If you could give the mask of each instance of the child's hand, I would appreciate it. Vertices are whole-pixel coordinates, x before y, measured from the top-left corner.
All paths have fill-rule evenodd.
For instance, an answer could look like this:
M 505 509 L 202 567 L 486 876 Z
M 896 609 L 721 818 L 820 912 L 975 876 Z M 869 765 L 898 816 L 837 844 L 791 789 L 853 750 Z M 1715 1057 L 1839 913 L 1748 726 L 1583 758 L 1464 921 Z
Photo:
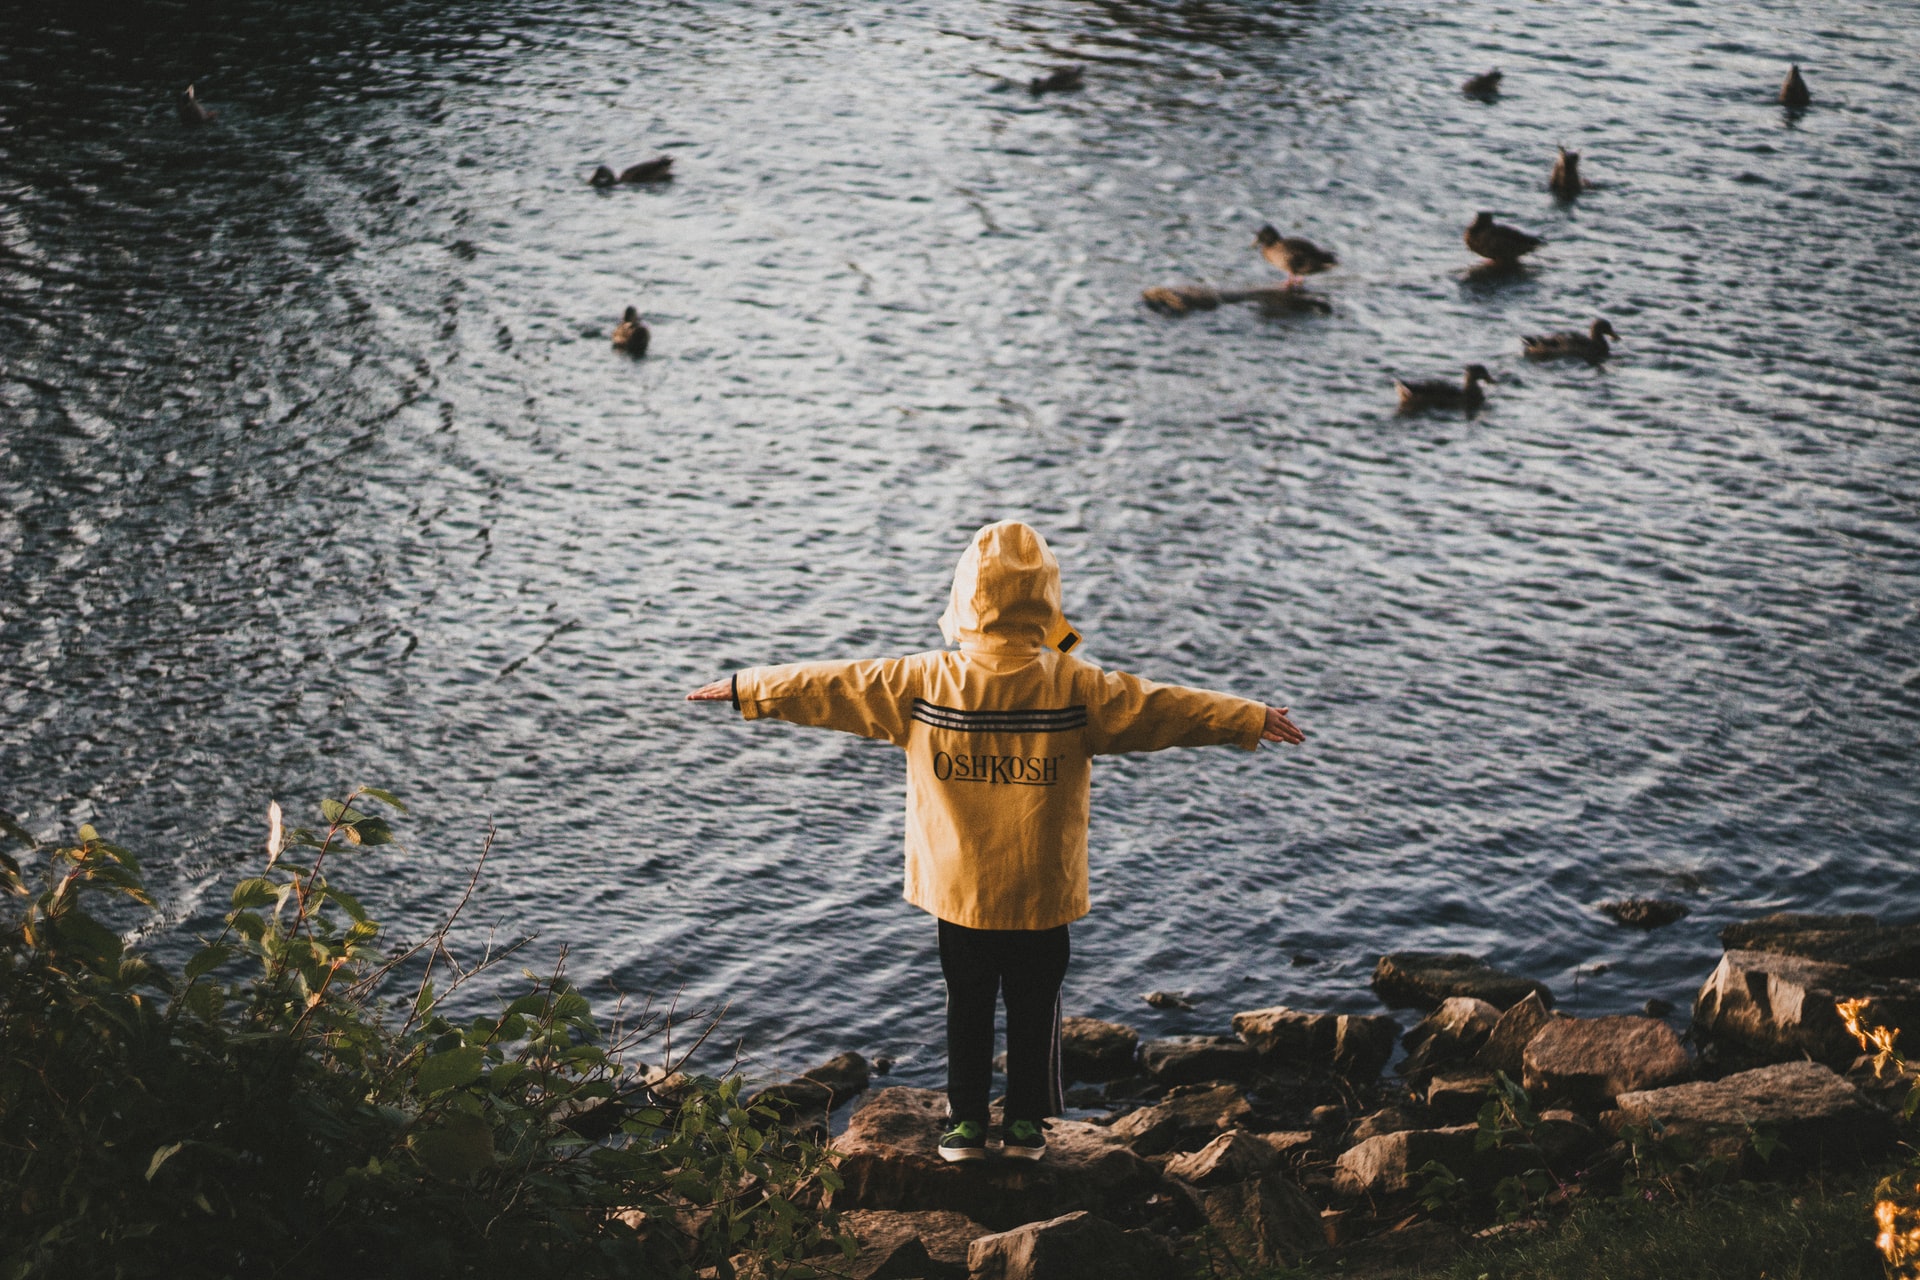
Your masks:
M 1304 735 L 1291 721 L 1288 716 L 1288 708 L 1278 708 L 1269 706 L 1266 711 L 1266 722 L 1262 735 L 1262 741 L 1280 742 L 1299 744 L 1304 742 Z
M 694 701 L 732 701 L 732 682 L 730 678 L 706 685 L 688 694 L 685 700 Z M 1270 710 L 1269 725 L 1272 723 Z

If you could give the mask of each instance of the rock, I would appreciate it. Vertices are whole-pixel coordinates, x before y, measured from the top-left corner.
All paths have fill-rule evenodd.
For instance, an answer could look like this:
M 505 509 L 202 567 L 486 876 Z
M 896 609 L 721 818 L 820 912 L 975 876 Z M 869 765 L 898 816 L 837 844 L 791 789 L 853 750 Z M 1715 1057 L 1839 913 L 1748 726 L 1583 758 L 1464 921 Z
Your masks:
M 771 1086 L 752 1094 L 749 1105 L 767 1105 L 786 1115 L 811 1111 L 830 1111 L 867 1089 L 869 1081 L 868 1063 L 859 1053 L 846 1052 L 788 1082 Z
M 1242 1080 L 1251 1078 L 1257 1067 L 1257 1056 L 1251 1047 L 1236 1038 L 1224 1036 L 1181 1036 L 1147 1042 L 1141 1049 L 1141 1063 L 1152 1077 L 1167 1085 L 1191 1084 L 1219 1080 Z
M 1108 1099 L 1104 1089 L 1095 1085 L 1076 1085 L 1065 1089 L 1064 1100 L 1067 1107 L 1082 1110 L 1097 1110 L 1105 1107 Z
M 1274 1147 L 1243 1131 L 1233 1130 L 1220 1135 L 1198 1151 L 1175 1155 L 1163 1168 L 1164 1173 L 1191 1186 L 1204 1188 L 1227 1183 L 1241 1182 L 1271 1172 L 1278 1165 L 1279 1157 Z
M 1523 1054 L 1526 1044 L 1538 1030 L 1554 1017 L 1547 1005 L 1531 992 L 1526 998 L 1513 1005 L 1502 1014 L 1485 1042 L 1476 1053 L 1472 1061 L 1476 1068 L 1490 1072 L 1503 1072 L 1511 1079 L 1518 1081 L 1523 1073 Z
M 1081 1208 L 1100 1210 L 1135 1204 L 1163 1185 L 1159 1173 L 1106 1128 L 1077 1121 L 1049 1121 L 1047 1158 L 1038 1162 L 996 1160 L 950 1164 L 939 1158 L 935 1149 L 946 1122 L 946 1097 L 939 1091 L 893 1087 L 877 1091 L 852 1115 L 847 1130 L 832 1142 L 843 1187 L 830 1195 L 833 1209 L 951 1210 L 1000 1231 L 1041 1216 Z
M 1762 1060 L 1777 1061 L 1808 1057 L 1840 1068 L 1851 1062 L 1862 1046 L 1847 1029 L 1837 1007 L 1842 1000 L 1863 999 L 1862 1013 L 1872 1026 L 1920 1027 L 1920 981 L 1876 977 L 1848 967 L 1767 951 L 1735 950 L 1726 952 L 1696 998 L 1692 1017 L 1696 1036 L 1730 1043 Z
M 1400 1024 L 1388 1015 L 1339 1015 L 1336 1030 L 1333 1066 L 1336 1072 L 1353 1082 L 1364 1083 L 1374 1080 L 1386 1066 L 1401 1032 Z
M 1319 1208 L 1286 1175 L 1277 1172 L 1234 1183 L 1214 1186 L 1195 1193 L 1201 1211 L 1218 1240 L 1237 1266 L 1232 1268 L 1215 1267 L 1216 1273 L 1253 1267 L 1270 1268 L 1292 1267 L 1327 1244 Z
M 1281 1007 L 1235 1013 L 1232 1023 L 1235 1033 L 1257 1052 L 1263 1062 L 1294 1067 L 1305 1071 L 1330 1070 L 1356 1081 L 1366 1081 L 1376 1077 L 1389 1059 L 1400 1029 L 1396 1020 L 1384 1015 L 1345 1015 L 1301 1012 Z
M 1891 1121 L 1873 1107 L 1859 1090 L 1822 1064 L 1801 1061 L 1745 1071 L 1716 1080 L 1621 1094 L 1606 1120 L 1617 1131 L 1626 1124 L 1645 1127 L 1658 1120 L 1667 1133 L 1695 1146 L 1698 1154 L 1738 1160 L 1750 1167 L 1759 1163 L 1752 1153 L 1750 1138 L 1756 1130 L 1778 1139 L 1782 1145 L 1765 1164 L 1770 1169 L 1827 1162 L 1854 1162 L 1879 1151 L 1891 1140 Z
M 1433 1117 L 1424 1104 L 1401 1103 L 1382 1108 L 1358 1120 L 1347 1135 L 1348 1144 L 1356 1144 L 1384 1134 L 1433 1127 Z
M 1069 1080 L 1102 1083 L 1124 1078 L 1134 1073 L 1134 1064 L 1139 1042 L 1137 1032 L 1131 1027 L 1088 1017 L 1068 1017 L 1063 1020 L 1061 1029 L 1062 1073 Z
M 1650 930 L 1677 922 L 1690 914 L 1690 907 L 1672 900 L 1636 898 L 1599 904 L 1600 910 L 1621 924 L 1646 930 Z
M 1422 1080 L 1441 1068 L 1467 1061 L 1484 1045 L 1501 1016 L 1500 1010 L 1486 1001 L 1466 996 L 1455 996 L 1442 1001 L 1438 1007 L 1404 1036 L 1403 1042 L 1410 1051 L 1396 1069 L 1410 1080 Z
M 1151 1007 L 1170 1010 L 1192 1010 L 1193 1004 L 1181 994 L 1158 990 L 1146 993 L 1142 998 Z
M 1675 1007 L 1672 1002 L 1660 997 L 1651 997 L 1644 1002 L 1642 1006 L 1643 1011 L 1647 1016 L 1664 1019 L 1673 1013 Z
M 1147 1232 L 1128 1232 L 1086 1211 L 1076 1211 L 1045 1221 L 1037 1221 L 975 1240 L 968 1251 L 971 1280 L 1178 1280 L 1179 1270 L 1171 1250 Z
M 1845 965 L 1879 977 L 1920 979 L 1920 923 L 1885 927 L 1870 915 L 1826 915 L 1779 913 L 1725 926 L 1720 935 L 1725 949 L 1773 952 L 1825 963 Z
M 1254 1136 L 1274 1153 L 1280 1165 L 1290 1168 L 1296 1168 L 1317 1154 L 1321 1148 L 1321 1136 L 1312 1130 L 1267 1131 Z
M 884 1210 L 856 1210 L 841 1215 L 841 1227 L 856 1238 L 860 1249 L 851 1263 L 834 1256 L 830 1269 L 848 1280 L 960 1280 L 967 1275 L 969 1246 L 974 1240 L 990 1234 L 990 1229 L 959 1213 L 939 1210 L 908 1212 Z
M 1344 1195 L 1392 1196 L 1418 1189 L 1426 1177 L 1416 1172 L 1431 1160 L 1443 1165 L 1458 1176 L 1467 1177 L 1475 1162 L 1477 1125 L 1468 1124 L 1435 1129 L 1404 1130 L 1370 1137 L 1344 1152 L 1335 1163 L 1334 1180 L 1335 1189 Z
M 1593 1125 L 1570 1110 L 1550 1109 L 1539 1113 L 1539 1122 L 1532 1132 L 1532 1140 L 1540 1150 L 1547 1167 L 1564 1175 L 1574 1175 L 1588 1159 L 1603 1146 L 1602 1138 Z
M 1444 1124 L 1462 1123 L 1476 1119 L 1495 1083 L 1494 1076 L 1490 1072 L 1438 1073 L 1429 1082 L 1426 1097 L 1427 1107 L 1434 1118 Z
M 1457 953 L 1402 952 L 1380 957 L 1371 980 L 1375 990 L 1388 1005 L 1432 1008 L 1451 996 L 1470 996 L 1487 1001 L 1500 1010 L 1508 1009 L 1532 991 L 1550 1008 L 1554 999 L 1544 984 L 1495 969 L 1476 956 Z
M 1596 1018 L 1556 1018 L 1543 1025 L 1529 1041 L 1524 1052 L 1523 1085 L 1529 1093 L 1583 1112 L 1597 1112 L 1620 1094 L 1660 1088 L 1678 1083 L 1691 1075 L 1691 1062 L 1677 1034 L 1664 1022 L 1639 1016 L 1611 1016 Z
M 1167 1152 L 1199 1150 L 1226 1129 L 1243 1126 L 1252 1116 L 1252 1109 L 1238 1088 L 1228 1085 L 1173 1097 L 1123 1116 L 1106 1131 L 1144 1157 Z
M 1296 1011 L 1284 1006 L 1235 1013 L 1232 1018 L 1233 1031 L 1261 1057 L 1306 1066 L 1331 1061 L 1333 1052 L 1337 1015 Z

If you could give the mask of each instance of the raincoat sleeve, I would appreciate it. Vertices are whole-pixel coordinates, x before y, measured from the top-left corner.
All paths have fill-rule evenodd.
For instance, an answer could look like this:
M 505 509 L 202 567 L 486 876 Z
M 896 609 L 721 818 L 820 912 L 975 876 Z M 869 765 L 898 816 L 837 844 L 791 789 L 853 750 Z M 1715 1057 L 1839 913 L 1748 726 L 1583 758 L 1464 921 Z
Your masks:
M 1210 691 L 1157 683 L 1121 672 L 1093 671 L 1087 696 L 1089 744 L 1094 755 L 1154 751 L 1174 747 L 1234 744 L 1250 751 L 1258 747 L 1267 720 L 1264 703 Z
M 747 669 L 736 674 L 734 686 L 738 705 L 745 719 L 778 718 L 798 724 L 841 730 L 906 746 L 908 738 L 912 707 L 918 684 L 912 664 L 904 659 L 874 659 L 857 661 L 796 664 Z

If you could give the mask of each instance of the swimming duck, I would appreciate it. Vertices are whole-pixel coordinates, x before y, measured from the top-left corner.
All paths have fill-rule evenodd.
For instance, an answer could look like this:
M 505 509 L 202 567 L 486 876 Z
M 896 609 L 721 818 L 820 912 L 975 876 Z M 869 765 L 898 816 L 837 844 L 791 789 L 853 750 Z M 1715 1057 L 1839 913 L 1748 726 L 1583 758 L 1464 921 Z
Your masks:
M 1494 222 L 1492 213 L 1482 211 L 1465 231 L 1464 240 L 1470 250 L 1495 263 L 1510 264 L 1543 245 L 1543 240 L 1514 228 Z
M 622 320 L 613 332 L 611 345 L 635 357 L 645 356 L 650 338 L 650 332 L 634 306 L 627 306 Z
M 1254 243 L 1266 261 L 1287 274 L 1289 287 L 1296 285 L 1303 277 L 1324 271 L 1338 263 L 1338 256 L 1301 237 L 1283 237 L 1270 225 L 1263 225 L 1257 232 Z
M 609 187 L 616 184 L 618 180 L 617 175 L 609 166 L 602 164 L 597 167 L 590 180 L 592 186 L 599 188 Z
M 193 85 L 189 84 L 176 98 L 176 109 L 181 124 L 188 126 L 197 126 L 212 122 L 217 118 L 217 113 L 209 109 L 199 102 Z
M 619 174 L 618 181 L 625 183 L 648 183 L 670 181 L 673 175 L 671 171 L 674 162 L 672 156 L 659 156 L 651 160 L 630 166 Z
M 1779 95 L 1780 103 L 1792 109 L 1803 109 L 1810 105 L 1811 94 L 1797 64 L 1792 64 L 1788 75 L 1782 85 Z
M 1590 185 L 1580 174 L 1579 169 L 1580 155 L 1560 147 L 1548 183 L 1550 190 L 1561 196 L 1574 196 Z
M 1033 78 L 1028 85 L 1030 93 L 1036 97 L 1049 92 L 1077 90 L 1082 87 L 1085 67 L 1077 64 L 1052 68 L 1046 76 Z
M 1607 338 L 1618 339 L 1619 335 L 1605 318 L 1593 320 L 1588 334 L 1571 331 L 1538 336 L 1522 336 L 1524 354 L 1528 359 L 1539 360 L 1575 357 L 1594 362 L 1605 360 L 1611 354 Z
M 1497 68 L 1470 78 L 1462 85 L 1462 92 L 1469 96 L 1481 98 L 1491 98 L 1499 95 L 1502 72 Z
M 1462 409 L 1471 414 L 1484 402 L 1484 394 L 1480 388 L 1480 382 L 1491 383 L 1495 381 L 1484 365 L 1474 364 L 1466 367 L 1463 383 L 1457 384 L 1443 380 L 1426 380 L 1410 383 L 1396 379 L 1395 383 L 1401 412 L 1412 412 L 1427 409 Z

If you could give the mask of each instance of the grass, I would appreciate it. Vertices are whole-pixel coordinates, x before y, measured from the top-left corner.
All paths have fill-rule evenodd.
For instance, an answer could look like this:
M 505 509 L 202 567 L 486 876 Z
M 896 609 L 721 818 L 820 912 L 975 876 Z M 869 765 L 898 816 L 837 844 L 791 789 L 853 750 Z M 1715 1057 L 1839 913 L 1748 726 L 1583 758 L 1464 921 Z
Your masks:
M 1792 1185 L 1734 1183 L 1698 1192 L 1691 1201 L 1616 1199 L 1587 1202 L 1540 1229 L 1475 1243 L 1446 1262 L 1389 1264 L 1380 1259 L 1333 1256 L 1263 1276 L 1259 1280 L 1519 1280 L 1885 1280 L 1874 1242 L 1874 1186 L 1892 1165 L 1815 1178 Z
M 1449 1280 L 1881 1280 L 1884 1274 L 1873 1242 L 1873 1189 L 1881 1169 L 1785 1187 L 1739 1183 L 1701 1193 L 1690 1203 L 1619 1200 L 1585 1205 L 1545 1230 L 1506 1242 L 1477 1245 L 1434 1278 Z

